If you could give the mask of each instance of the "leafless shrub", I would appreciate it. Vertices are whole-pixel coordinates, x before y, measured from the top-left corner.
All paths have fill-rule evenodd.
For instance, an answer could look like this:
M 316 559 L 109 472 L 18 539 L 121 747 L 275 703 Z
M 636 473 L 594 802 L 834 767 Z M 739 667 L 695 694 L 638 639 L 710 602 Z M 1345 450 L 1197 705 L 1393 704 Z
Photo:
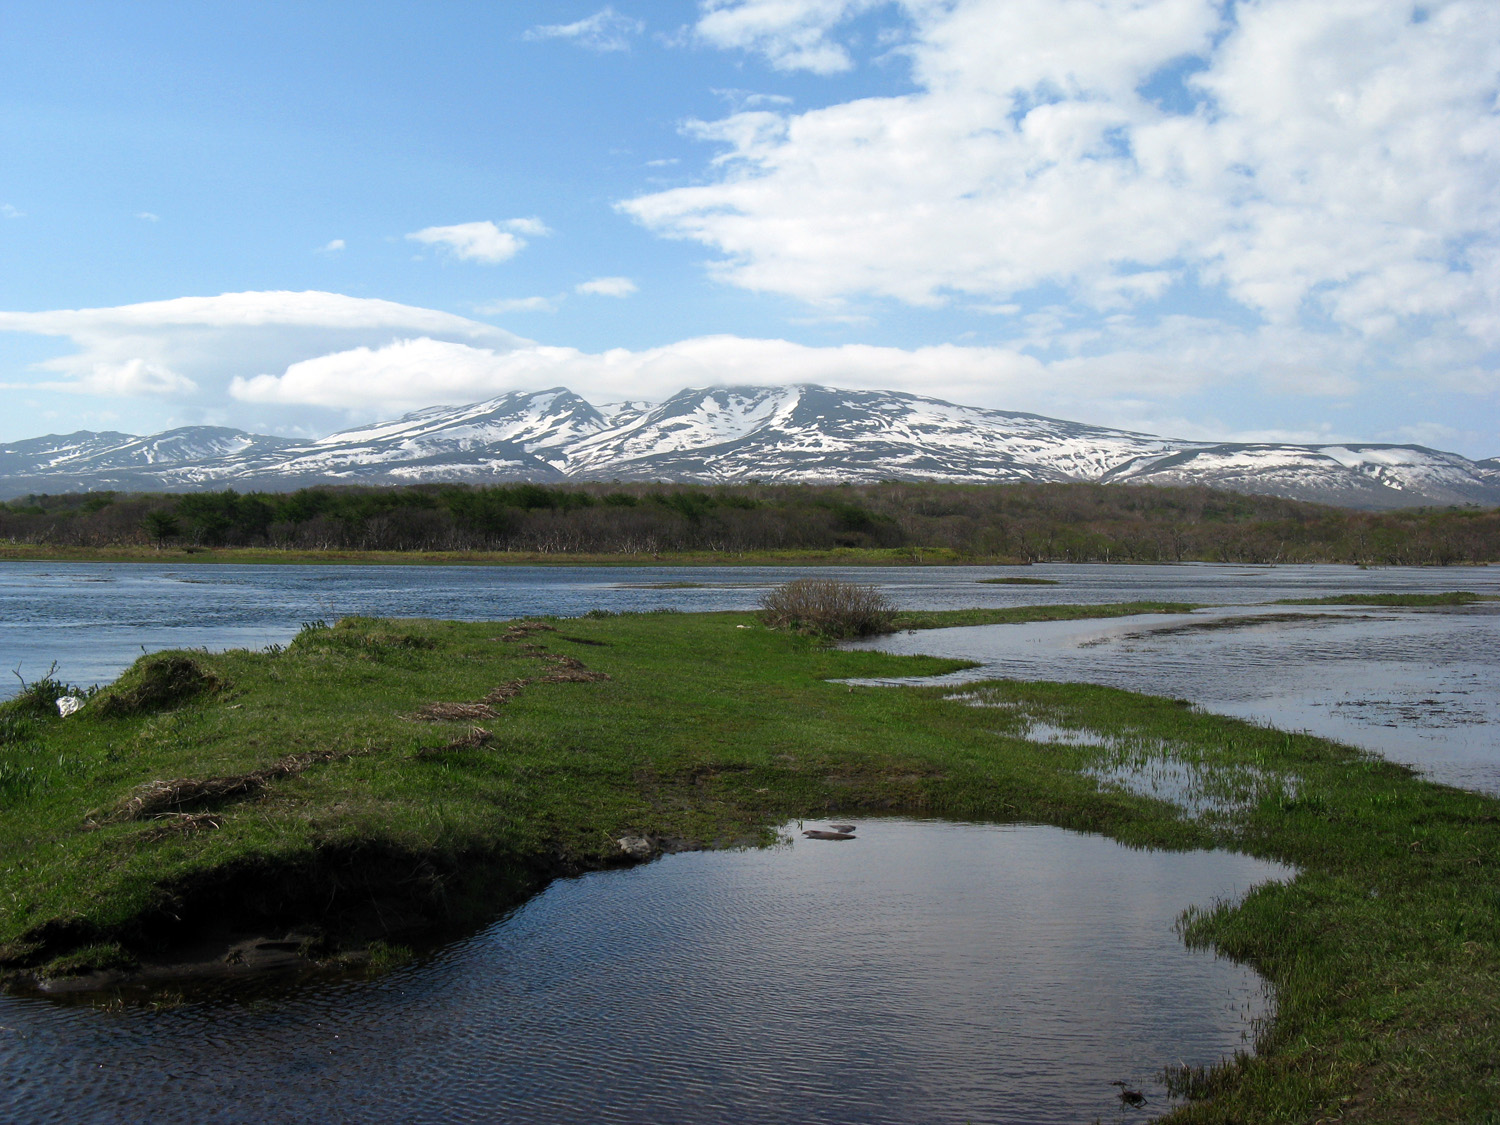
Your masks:
M 896 607 L 873 586 L 864 586 L 832 579 L 804 578 L 785 583 L 768 592 L 761 601 L 760 619 L 766 626 L 835 638 L 863 637 L 892 631 Z

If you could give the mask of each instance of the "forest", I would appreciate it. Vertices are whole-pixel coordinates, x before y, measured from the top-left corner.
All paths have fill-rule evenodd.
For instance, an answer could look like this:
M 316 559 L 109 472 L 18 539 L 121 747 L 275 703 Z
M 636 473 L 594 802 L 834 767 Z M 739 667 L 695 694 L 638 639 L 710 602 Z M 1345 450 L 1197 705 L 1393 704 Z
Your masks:
M 1108 562 L 1338 562 L 1385 565 L 1442 565 L 1500 561 L 1500 509 L 1414 509 L 1368 512 L 1206 489 L 1076 483 L 975 485 L 885 482 L 865 485 L 512 484 L 489 486 L 427 484 L 399 487 L 330 486 L 286 492 L 98 493 L 29 496 L 0 505 L 0 543 L 66 548 L 170 547 L 253 547 L 308 551 L 468 551 L 653 556 L 684 552 L 745 553 L 846 548 L 941 548 L 974 560 Z

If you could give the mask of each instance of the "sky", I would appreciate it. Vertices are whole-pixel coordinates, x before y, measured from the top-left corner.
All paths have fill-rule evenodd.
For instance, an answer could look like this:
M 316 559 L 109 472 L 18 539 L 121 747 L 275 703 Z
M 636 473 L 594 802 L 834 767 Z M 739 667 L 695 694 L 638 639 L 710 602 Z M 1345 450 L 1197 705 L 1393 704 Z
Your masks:
M 695 0 L 215 3 L 4 1 L 0 15 L 0 442 L 83 429 L 148 433 L 202 423 L 305 438 L 431 406 L 564 385 L 593 401 L 660 400 L 687 386 L 801 383 L 892 390 L 1187 439 L 1413 442 L 1482 458 L 1500 454 L 1500 5 L 1490 0 Z

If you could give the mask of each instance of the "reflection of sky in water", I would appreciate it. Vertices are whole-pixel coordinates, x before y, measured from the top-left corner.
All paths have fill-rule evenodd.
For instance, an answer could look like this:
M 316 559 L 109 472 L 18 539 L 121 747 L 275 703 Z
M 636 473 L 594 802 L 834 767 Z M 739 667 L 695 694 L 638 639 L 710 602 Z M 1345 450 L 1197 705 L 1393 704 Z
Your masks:
M 1500 593 L 1500 568 L 1394 568 L 1367 571 L 1345 566 L 1119 566 L 1048 564 L 1029 567 L 845 567 L 841 568 L 729 567 L 718 568 L 220 565 L 207 563 L 115 564 L 0 562 L 0 673 L 19 667 L 28 680 L 38 678 L 55 659 L 60 678 L 83 685 L 111 680 L 142 651 L 174 647 L 255 647 L 288 641 L 303 621 L 356 614 L 485 620 L 548 613 L 572 616 L 592 609 L 635 610 L 666 606 L 686 610 L 752 610 L 770 585 L 809 574 L 878 585 L 901 608 L 922 609 L 1160 600 L 1232 603 L 1364 590 L 1470 590 Z M 984 585 L 979 579 L 1006 576 L 1053 579 L 1057 586 Z M 703 588 L 651 589 L 652 584 L 698 582 Z M 0 698 L 15 692 L 17 683 L 0 683 Z
M 983 665 L 937 682 L 998 678 L 1089 682 L 1194 701 L 1208 710 L 1316 734 L 1364 747 L 1425 770 L 1435 780 L 1500 793 L 1500 606 L 1478 605 L 1444 610 L 1318 607 L 1199 612 L 1189 617 L 1141 617 L 1108 621 L 1051 622 L 946 630 L 881 638 L 857 647 L 968 658 Z M 1233 628 L 1201 627 L 1237 621 Z
M 1154 1113 L 1169 1108 L 1154 1072 L 1168 1063 L 1208 1064 L 1247 1046 L 1251 1020 L 1265 1012 L 1263 990 L 1252 971 L 1183 946 L 1172 925 L 1185 907 L 1234 897 L 1286 870 L 1239 854 L 1134 851 L 1102 838 L 1036 826 L 981 827 L 880 819 L 861 822 L 857 841 L 671 857 L 641 868 L 560 881 L 502 922 L 380 982 L 314 986 L 259 1005 L 195 1004 L 173 1011 L 112 1013 L 0 997 L 1 1118 L 33 1121 L 498 1120 L 524 1122 L 960 1121 L 1049 1122 L 1119 1118 L 1116 1079 L 1148 1092 Z

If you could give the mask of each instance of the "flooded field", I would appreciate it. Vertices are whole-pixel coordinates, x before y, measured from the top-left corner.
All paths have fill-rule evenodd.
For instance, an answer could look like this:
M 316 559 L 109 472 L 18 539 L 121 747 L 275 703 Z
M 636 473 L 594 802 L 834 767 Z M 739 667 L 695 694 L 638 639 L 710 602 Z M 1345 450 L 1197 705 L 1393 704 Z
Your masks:
M 999 678 L 1097 683 L 1144 693 L 1187 699 L 1207 709 L 1293 731 L 1307 731 L 1375 751 L 1418 768 L 1437 781 L 1500 794 L 1500 604 L 1440 608 L 1281 607 L 1205 610 L 1189 615 L 975 627 L 902 634 L 859 643 L 854 647 L 972 659 L 981 667 L 928 682 L 960 683 Z
M 881 818 L 860 823 L 852 842 L 790 841 L 776 849 L 673 855 L 643 867 L 560 881 L 487 930 L 377 981 L 316 985 L 246 1001 L 200 999 L 174 1007 L 103 1010 L 0 996 L 0 1119 L 34 1122 L 346 1121 L 675 1122 L 813 1121 L 1014 1123 L 1149 1120 L 1172 1106 L 1157 1072 L 1165 1063 L 1209 1064 L 1251 1046 L 1255 1021 L 1269 1010 L 1263 986 L 1253 971 L 1182 944 L 1173 923 L 1184 908 L 1242 896 L 1255 884 L 1291 874 L 1277 865 L 1226 852 L 1147 852 L 1048 826 L 973 826 Z M 1125 1109 L 1121 1090 L 1140 1092 L 1145 1104 Z

